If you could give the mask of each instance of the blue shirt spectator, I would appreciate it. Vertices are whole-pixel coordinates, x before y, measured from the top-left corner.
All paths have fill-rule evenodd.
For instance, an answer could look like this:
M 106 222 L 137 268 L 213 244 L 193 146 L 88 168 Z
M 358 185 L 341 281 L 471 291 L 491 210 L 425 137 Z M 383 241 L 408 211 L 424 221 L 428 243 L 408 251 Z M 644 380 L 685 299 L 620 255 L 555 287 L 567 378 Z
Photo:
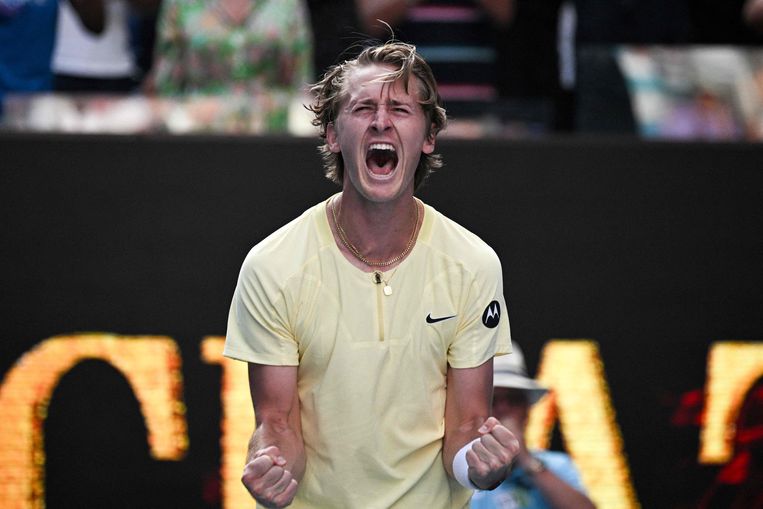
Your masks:
M 520 466 L 514 469 L 508 478 L 494 490 L 475 492 L 471 502 L 471 509 L 493 509 L 500 508 L 523 509 L 546 509 L 551 507 L 533 481 L 534 473 L 529 472 Z M 578 470 L 570 456 L 565 453 L 556 451 L 535 450 L 530 452 L 546 469 L 568 485 L 582 493 L 585 492 Z
M 58 9 L 58 0 L 0 0 L 0 115 L 5 94 L 12 91 L 25 92 L 35 92 L 51 90 L 52 82 L 51 59 L 55 38 L 55 28 Z
M 525 432 L 531 406 L 538 401 L 548 392 L 547 388 L 527 376 L 523 355 L 518 345 L 513 341 L 511 354 L 494 358 L 493 382 L 494 390 L 492 413 L 519 441 L 520 449 L 515 461 L 514 467 L 503 482 L 490 491 L 477 491 L 472 498 L 470 509 L 594 509 L 594 505 L 585 492 L 579 473 L 570 456 L 563 452 L 540 450 L 528 450 L 525 441 Z
M 59 0 L 0 0 L 0 117 L 7 92 L 40 92 L 49 91 L 52 87 L 52 77 L 51 62 L 55 39 Z M 103 0 L 69 0 L 84 26 L 89 30 L 98 33 L 103 29 Z

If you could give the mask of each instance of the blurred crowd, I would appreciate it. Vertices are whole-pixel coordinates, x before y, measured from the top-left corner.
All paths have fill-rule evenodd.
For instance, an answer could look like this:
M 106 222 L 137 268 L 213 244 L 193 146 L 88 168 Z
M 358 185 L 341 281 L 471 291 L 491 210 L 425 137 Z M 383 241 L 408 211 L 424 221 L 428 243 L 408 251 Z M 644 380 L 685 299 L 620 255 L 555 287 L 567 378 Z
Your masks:
M 316 81 L 329 66 L 357 54 L 366 40 L 394 38 L 415 44 L 433 68 L 452 121 L 447 134 L 454 136 L 530 135 L 554 132 L 636 134 L 648 137 L 760 140 L 763 136 L 763 0 L 419 0 L 0 0 L 0 110 L 5 128 L 130 132 L 152 130 L 268 133 L 279 132 L 304 133 L 310 126 L 301 105 L 307 102 L 307 84 Z

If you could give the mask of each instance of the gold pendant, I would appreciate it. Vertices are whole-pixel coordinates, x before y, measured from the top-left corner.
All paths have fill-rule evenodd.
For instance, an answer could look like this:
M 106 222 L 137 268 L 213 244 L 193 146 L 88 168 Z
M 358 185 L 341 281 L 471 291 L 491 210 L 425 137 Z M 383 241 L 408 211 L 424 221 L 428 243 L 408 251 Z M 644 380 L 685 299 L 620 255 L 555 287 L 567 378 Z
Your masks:
M 383 293 L 386 297 L 392 295 L 393 291 L 391 286 L 389 285 L 388 280 L 383 279 L 382 273 L 378 271 L 374 271 L 372 277 L 375 284 L 379 284 L 384 283 L 383 289 Z

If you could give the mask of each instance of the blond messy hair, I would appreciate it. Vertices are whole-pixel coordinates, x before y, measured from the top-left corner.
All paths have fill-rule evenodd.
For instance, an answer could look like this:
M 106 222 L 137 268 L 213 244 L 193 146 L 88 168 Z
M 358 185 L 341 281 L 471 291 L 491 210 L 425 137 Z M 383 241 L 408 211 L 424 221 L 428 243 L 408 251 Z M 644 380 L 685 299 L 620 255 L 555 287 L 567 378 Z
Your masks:
M 325 139 L 328 126 L 336 120 L 341 105 L 346 97 L 346 85 L 353 72 L 359 68 L 371 65 L 380 65 L 389 66 L 396 69 L 381 79 L 390 83 L 401 81 L 406 92 L 412 77 L 419 79 L 419 102 L 427 118 L 429 127 L 428 136 L 436 136 L 446 125 L 447 119 L 431 68 L 417 52 L 415 46 L 397 41 L 390 41 L 383 44 L 367 47 L 355 58 L 329 68 L 321 80 L 310 87 L 315 99 L 308 109 L 314 113 L 313 125 L 319 128 L 321 138 Z M 341 153 L 333 153 L 325 143 L 318 148 L 324 163 L 325 176 L 330 180 L 342 186 L 344 176 L 344 163 Z M 414 188 L 418 189 L 430 174 L 441 167 L 443 163 L 440 154 L 422 154 L 414 178 Z

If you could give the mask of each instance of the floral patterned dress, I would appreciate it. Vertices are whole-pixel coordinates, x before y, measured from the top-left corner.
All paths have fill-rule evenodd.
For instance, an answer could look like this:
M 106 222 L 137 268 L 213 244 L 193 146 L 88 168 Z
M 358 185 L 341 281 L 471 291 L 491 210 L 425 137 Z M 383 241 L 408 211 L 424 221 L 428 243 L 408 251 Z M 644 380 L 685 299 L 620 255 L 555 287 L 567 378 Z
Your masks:
M 216 97 L 221 101 L 220 110 L 227 119 L 222 122 L 265 123 L 261 128 L 275 130 L 285 127 L 286 104 L 312 79 L 312 37 L 308 12 L 304 0 L 250 0 L 250 5 L 236 16 L 229 12 L 222 0 L 164 0 L 158 23 L 153 76 L 153 87 L 157 95 L 175 97 Z M 251 126 L 245 130 L 257 130 Z

